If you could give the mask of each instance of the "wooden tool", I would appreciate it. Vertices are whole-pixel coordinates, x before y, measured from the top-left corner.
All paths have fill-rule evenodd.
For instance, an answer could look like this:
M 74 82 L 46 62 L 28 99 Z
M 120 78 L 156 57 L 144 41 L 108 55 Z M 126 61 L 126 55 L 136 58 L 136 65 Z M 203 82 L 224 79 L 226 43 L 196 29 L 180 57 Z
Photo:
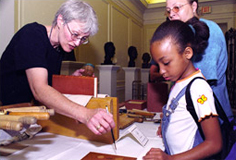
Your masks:
M 126 111 L 131 114 L 136 114 L 141 115 L 147 117 L 154 117 L 155 115 L 155 113 L 153 113 L 141 110 L 135 109 L 130 110 Z
M 5 112 L 9 111 L 12 112 L 46 112 L 50 114 L 50 116 L 54 115 L 55 113 L 54 109 L 46 109 L 46 107 L 44 106 L 34 106 L 32 107 L 25 107 L 13 108 L 9 108 L 2 110 Z
M 22 107 L 8 108 L 3 109 L 3 110 L 8 111 L 16 111 L 21 110 L 19 111 L 30 110 L 41 110 L 48 109 L 44 106 L 32 106 L 30 107 Z
M 49 113 L 45 112 L 9 112 L 6 114 L 11 115 L 26 116 L 33 116 L 34 117 L 38 120 L 48 120 L 50 117 Z
M 18 104 L 5 105 L 0 107 L 0 110 L 8 108 L 12 108 L 25 107 L 32 107 L 32 104 L 30 103 L 16 103 Z
M 131 117 L 127 115 L 129 114 L 124 113 L 122 114 L 120 114 L 119 117 L 119 121 L 120 121 L 119 125 L 119 129 L 123 129 L 131 125 L 135 122 L 143 123 L 141 122 L 143 122 L 143 118 L 137 117 Z M 139 114 L 138 116 L 140 116 Z
M 24 124 L 34 124 L 38 121 L 37 120 L 35 117 L 31 116 L 24 116 L 10 115 L 0 115 L 0 121 L 13 121 L 20 122 Z
M 23 126 L 24 125 L 20 122 L 10 121 L 1 121 L 0 124 L 0 128 L 2 129 L 11 130 L 18 131 L 22 130 Z

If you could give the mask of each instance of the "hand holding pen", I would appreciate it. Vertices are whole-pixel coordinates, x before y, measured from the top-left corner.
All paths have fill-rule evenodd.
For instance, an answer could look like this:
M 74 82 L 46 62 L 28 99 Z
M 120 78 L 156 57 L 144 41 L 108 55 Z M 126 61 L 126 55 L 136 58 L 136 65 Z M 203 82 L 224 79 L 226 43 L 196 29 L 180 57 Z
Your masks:
M 90 112 L 86 115 L 90 115 L 87 119 L 86 125 L 93 133 L 97 135 L 101 135 L 111 131 L 111 129 L 115 127 L 115 123 L 113 117 L 114 116 L 110 113 L 109 113 L 104 109 L 98 108 L 100 109 L 91 109 L 87 110 Z

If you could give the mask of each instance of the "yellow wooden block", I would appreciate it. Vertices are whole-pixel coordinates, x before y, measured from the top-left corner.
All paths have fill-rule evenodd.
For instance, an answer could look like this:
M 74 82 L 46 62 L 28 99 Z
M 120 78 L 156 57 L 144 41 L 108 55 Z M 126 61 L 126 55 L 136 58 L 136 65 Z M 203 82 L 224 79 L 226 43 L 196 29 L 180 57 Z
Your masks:
M 110 144 L 113 143 L 112 139 L 111 132 L 109 132 L 105 134 L 100 136 L 95 134 L 87 128 L 87 126 L 73 119 L 56 113 L 53 117 L 52 115 L 49 120 L 38 121 L 38 124 L 42 125 L 44 131 L 57 134 L 78 138 Z M 118 101 L 116 97 L 106 97 L 104 98 L 92 98 L 89 102 L 86 107 L 92 109 L 100 108 L 104 108 L 104 110 L 107 105 L 109 110 L 112 114 L 113 114 L 113 116 L 116 126 L 113 130 L 115 139 L 119 139 L 119 120 L 118 115 L 119 117 L 118 108 Z

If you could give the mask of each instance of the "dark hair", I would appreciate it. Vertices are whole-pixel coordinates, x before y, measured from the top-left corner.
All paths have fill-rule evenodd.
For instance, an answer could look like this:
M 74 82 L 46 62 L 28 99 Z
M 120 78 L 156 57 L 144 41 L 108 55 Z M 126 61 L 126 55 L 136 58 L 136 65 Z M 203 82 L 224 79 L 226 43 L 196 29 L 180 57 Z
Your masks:
M 155 42 L 155 41 L 159 41 L 164 39 L 167 38 L 171 38 L 172 42 L 173 43 L 178 46 L 179 52 L 179 53 L 183 53 L 186 47 L 190 46 L 193 50 L 194 54 L 200 54 L 204 51 L 208 44 L 209 33 L 209 29 L 207 25 L 203 22 L 199 21 L 198 18 L 194 17 L 187 23 L 185 23 L 179 20 L 169 21 L 167 21 L 161 24 L 156 30 L 151 40 L 151 44 Z
M 128 54 L 131 58 L 135 58 L 137 55 L 137 51 L 136 47 L 132 46 L 131 45 L 128 49 Z
M 192 18 L 186 22 L 187 24 L 192 26 L 194 28 L 195 32 L 195 38 L 194 36 L 195 41 L 195 45 L 198 45 L 196 46 L 195 47 L 197 53 L 201 53 L 204 52 L 205 49 L 208 45 L 208 41 L 210 34 L 208 26 L 203 22 L 198 20 L 200 19 L 196 18 L 198 17 L 194 17 Z
M 151 59 L 151 57 L 149 53 L 145 52 L 142 56 L 142 60 L 145 62 L 149 62 Z
M 114 42 L 106 42 L 104 46 L 105 56 L 105 58 L 112 58 L 114 56 L 115 52 L 115 47 L 113 43 Z

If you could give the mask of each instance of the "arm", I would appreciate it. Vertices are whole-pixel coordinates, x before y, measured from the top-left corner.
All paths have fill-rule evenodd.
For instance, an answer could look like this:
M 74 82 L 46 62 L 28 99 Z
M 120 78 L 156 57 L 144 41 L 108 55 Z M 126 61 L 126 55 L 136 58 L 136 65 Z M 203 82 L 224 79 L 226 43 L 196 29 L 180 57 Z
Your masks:
M 206 158 L 215 154 L 216 154 L 221 151 L 222 145 L 222 140 L 220 127 L 218 119 L 216 116 L 209 116 L 204 119 L 204 120 L 200 122 L 205 138 L 204 142 L 200 144 L 194 148 L 184 153 L 175 155 L 172 157 L 175 159 L 201 159 Z
M 158 81 L 162 81 L 163 79 L 162 75 L 159 73 L 159 69 L 158 66 L 157 66 L 154 64 L 152 64 L 150 68 L 150 78 L 151 82 Z
M 88 63 L 86 64 L 82 67 L 82 68 L 75 71 L 72 75 L 77 76 L 86 76 L 95 77 L 94 72 L 94 68 L 95 68 L 92 64 Z
M 48 73 L 46 69 L 44 68 L 31 68 L 26 70 L 26 72 L 29 84 L 32 92 L 36 100 L 49 107 L 55 109 L 55 111 L 59 113 L 75 119 L 87 125 L 88 128 L 96 134 L 100 135 L 109 131 L 116 126 L 115 125 L 112 115 L 107 113 L 106 110 L 100 109 L 88 109 L 71 101 L 64 96 L 60 93 L 50 86 L 49 86 L 47 81 L 48 77 Z M 95 128 L 100 125 L 103 126 L 99 129 Z
M 149 159 L 156 160 L 162 160 L 160 159 L 167 160 L 187 160 L 191 159 L 192 160 L 199 159 L 203 159 L 218 153 L 221 150 L 222 146 L 222 141 L 220 128 L 218 120 L 218 118 L 213 116 L 208 116 L 200 123 L 204 133 L 205 137 L 205 138 L 204 142 L 195 147 L 190 150 L 183 153 L 178 154 L 174 155 L 168 155 L 161 150 L 157 148 L 153 148 L 142 158 L 145 160 Z
M 161 125 L 161 121 L 157 131 L 157 135 L 162 138 L 162 132 Z M 160 116 L 161 120 L 163 117 L 163 113 L 161 113 Z

